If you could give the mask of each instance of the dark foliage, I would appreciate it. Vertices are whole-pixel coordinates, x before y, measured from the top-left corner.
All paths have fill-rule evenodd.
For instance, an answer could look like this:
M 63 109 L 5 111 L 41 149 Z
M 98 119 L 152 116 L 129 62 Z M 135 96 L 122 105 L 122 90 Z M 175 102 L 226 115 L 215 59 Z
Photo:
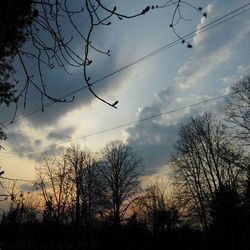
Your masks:
M 156 235 L 144 228 L 138 226 L 133 228 L 126 226 L 122 226 L 121 230 L 118 232 L 115 227 L 103 224 L 93 230 L 89 240 L 86 239 L 86 235 L 82 231 L 77 243 L 75 240 L 76 238 L 76 233 L 75 228 L 71 225 L 55 224 L 41 224 L 29 223 L 20 225 L 18 228 L 10 225 L 0 225 L 0 240 L 4 245 L 6 249 L 73 249 L 110 249 L 129 250 L 137 249 L 141 250 L 146 249 L 150 250 L 157 249 L 161 250 L 168 249 L 174 249 L 179 250 L 183 249 L 187 250 L 191 249 L 196 250 L 200 249 L 200 246 L 204 246 L 203 249 L 210 249 L 204 233 L 199 231 L 188 228 L 181 228 L 174 230 L 171 234 L 164 233 Z
M 230 187 L 224 185 L 220 187 L 220 189 L 215 192 L 215 195 L 212 201 L 211 210 L 212 224 L 212 228 L 216 231 L 220 233 L 227 234 L 235 231 L 238 229 L 238 225 L 240 222 L 240 199 L 239 195 L 237 191 L 230 188 Z
M 15 56 L 18 50 L 23 44 L 26 40 L 28 35 L 25 30 L 26 26 L 31 24 L 34 16 L 34 13 L 31 8 L 32 4 L 32 0 L 9 0 L 7 1 L 1 1 L 0 18 L 0 104 L 4 103 L 8 105 L 12 101 L 14 101 L 14 85 L 8 82 L 10 75 L 14 73 L 14 69 L 12 64 Z
M 0 85 L 0 105 L 3 104 L 9 105 L 12 101 L 16 101 L 15 100 L 14 96 L 15 90 L 13 89 L 14 87 L 15 86 L 7 82 L 2 82 L 1 80 Z M 1 75 L 1 71 L 0 73 Z
M 26 40 L 28 35 L 25 30 L 25 27 L 29 26 L 32 22 L 34 15 L 35 15 L 31 8 L 32 4 L 32 0 L 10 0 L 6 1 L 1 1 L 0 16 L 0 105 L 3 104 L 9 105 L 11 102 L 16 101 L 15 94 L 15 86 L 11 83 L 10 78 L 15 72 L 13 66 L 13 62 L 18 50 L 23 44 Z M 2 131 L 0 126 L 0 139 L 6 139 L 6 134 Z
M 1 2 L 0 19 L 1 20 L 0 24 L 1 44 L 0 51 L 0 55 L 1 61 L 5 57 L 13 57 L 17 53 L 17 49 L 24 43 L 27 37 L 24 28 L 27 24 L 31 24 L 33 17 L 33 13 L 31 9 L 32 0 L 10 0 Z

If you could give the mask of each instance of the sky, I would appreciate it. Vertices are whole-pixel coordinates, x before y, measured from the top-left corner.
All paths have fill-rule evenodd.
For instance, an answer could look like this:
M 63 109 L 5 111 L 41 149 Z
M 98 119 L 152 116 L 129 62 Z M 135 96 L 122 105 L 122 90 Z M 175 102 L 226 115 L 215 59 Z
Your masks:
M 143 160 L 146 170 L 160 172 L 167 167 L 169 158 L 173 152 L 178 133 L 179 126 L 195 115 L 207 112 L 217 113 L 223 111 L 223 99 L 187 108 L 180 111 L 168 113 L 173 110 L 229 93 L 231 84 L 245 75 L 250 74 L 249 44 L 250 38 L 250 4 L 242 9 L 245 13 L 235 12 L 236 16 L 192 37 L 188 41 L 194 47 L 190 49 L 184 44 L 179 43 L 126 69 L 105 79 L 94 86 L 94 90 L 106 100 L 113 101 L 119 100 L 117 110 L 99 101 L 86 89 L 77 93 L 72 103 L 56 103 L 46 108 L 44 113 L 40 111 L 28 116 L 25 114 L 41 103 L 40 99 L 34 89 L 29 90 L 26 109 L 19 107 L 15 123 L 7 125 L 6 132 L 8 137 L 6 142 L 1 142 L 5 149 L 0 151 L 0 166 L 5 172 L 5 176 L 12 178 L 35 179 L 35 168 L 41 164 L 43 155 L 55 155 L 62 154 L 64 149 L 74 143 L 90 148 L 93 152 L 97 152 L 112 140 L 122 140 L 134 149 Z M 111 25 L 100 28 L 94 33 L 93 40 L 97 46 L 103 49 L 110 49 L 111 56 L 106 56 L 93 53 L 93 62 L 89 72 L 93 81 L 113 72 L 178 39 L 169 26 L 173 11 L 173 7 L 151 10 L 146 14 L 135 19 L 123 20 L 113 19 Z M 190 20 L 182 20 L 175 26 L 179 35 L 183 36 L 212 22 L 230 12 L 250 2 L 242 0 L 194 0 L 189 2 L 198 7 L 202 6 L 208 17 L 206 18 L 196 11 L 183 5 L 181 9 L 183 17 Z M 51 95 L 61 96 L 84 86 L 82 68 L 69 68 L 73 75 L 66 75 L 61 69 L 46 70 L 44 74 Z M 138 13 L 148 5 L 154 5 L 158 1 L 126 1 L 105 1 L 110 7 L 116 5 L 118 10 L 123 13 L 130 14 Z M 0 107 L 0 121 L 4 124 L 13 117 L 14 105 L 8 107 Z M 83 53 L 84 45 L 76 38 L 73 44 L 76 51 Z M 135 122 L 162 113 L 166 114 L 143 122 Z M 79 27 L 86 28 L 89 23 L 79 20 Z M 24 79 L 22 74 L 18 72 L 17 75 L 20 79 L 20 88 Z M 30 69 L 35 71 L 35 66 L 28 61 Z M 159 6 L 165 2 L 161 0 Z M 22 119 L 17 118 L 24 115 Z

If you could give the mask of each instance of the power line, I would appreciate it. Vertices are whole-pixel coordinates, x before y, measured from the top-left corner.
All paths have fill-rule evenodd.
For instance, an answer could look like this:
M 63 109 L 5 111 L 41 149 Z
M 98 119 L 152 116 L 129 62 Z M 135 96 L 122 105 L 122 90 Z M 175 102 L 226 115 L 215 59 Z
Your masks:
M 172 42 L 167 44 L 160 48 L 148 54 L 147 54 L 140 58 L 118 69 L 98 79 L 91 84 L 95 85 L 108 78 L 114 75 L 143 61 L 151 57 L 163 52 L 168 49 L 180 43 L 184 39 L 189 39 L 193 37 L 198 34 L 208 30 L 229 20 L 246 12 L 250 10 L 249 8 L 245 9 L 246 7 L 250 5 L 250 3 L 248 3 L 238 8 L 207 24 L 187 34 L 181 39 L 180 38 Z M 15 118 L 15 121 L 17 121 L 34 114 L 35 113 L 41 110 L 41 106 L 39 105 L 33 109 L 24 113 L 25 114 L 21 114 Z M 82 91 L 89 88 L 86 84 L 85 86 L 68 93 L 65 95 L 59 98 L 60 99 L 64 99 L 71 96 L 76 94 L 81 91 Z M 50 106 L 55 104 L 55 102 L 51 101 L 44 104 L 44 108 L 46 108 Z M 12 120 L 10 120 L 2 123 L 6 126 L 12 123 Z
M 45 149 L 47 149 L 52 146 L 58 146 L 67 143 L 75 141 L 82 139 L 85 139 L 92 136 L 105 133 L 111 131 L 121 128 L 127 127 L 136 124 L 150 120 L 160 117 L 183 110 L 206 103 L 222 98 L 224 98 L 228 96 L 230 96 L 238 92 L 237 90 L 236 92 L 234 92 L 218 96 L 205 100 L 188 105 L 184 106 L 165 112 L 160 113 L 141 119 L 116 126 L 106 129 L 94 132 L 87 135 L 75 138 L 58 143 L 54 144 L 51 144 L 47 146 L 42 147 L 24 154 L 20 154 L 15 152 L 7 152 L 14 155 L 23 156 L 28 156 Z M 2 160 L 13 157 L 14 156 L 9 156 L 5 157 L 0 159 L 1 160 Z
M 36 184 L 36 182 L 32 180 L 25 179 L 13 178 L 5 177 L 1 176 L 0 179 L 1 181 L 1 179 L 11 181 L 26 182 L 27 184 L 27 182 L 31 183 Z
M 175 110 L 170 111 L 166 113 L 157 114 L 151 117 L 145 118 L 145 119 L 132 122 L 108 129 L 96 132 L 82 137 L 69 140 L 70 141 L 74 141 L 82 138 L 86 138 L 94 135 L 103 133 L 116 129 L 135 124 L 136 123 L 144 121 L 144 120 L 153 119 L 157 117 L 161 116 L 165 114 L 175 112 L 181 110 L 185 108 L 194 106 L 223 97 L 227 96 L 225 95 L 217 97 L 187 106 L 179 108 Z M 234 17 L 243 13 L 249 10 L 249 9 L 245 10 L 240 13 L 235 14 L 234 16 L 230 16 L 232 13 L 236 13 L 237 11 L 242 9 L 249 5 L 250 5 L 250 3 L 247 4 L 221 17 L 206 25 L 198 30 L 202 30 L 199 33 L 204 31 L 205 27 L 207 29 L 206 30 L 211 28 Z M 130 64 L 123 67 L 118 70 L 113 72 L 106 76 L 96 81 L 95 83 L 100 82 L 101 80 L 106 78 L 121 71 L 130 66 L 140 62 L 145 59 L 154 55 L 157 53 L 159 53 L 168 48 L 168 46 L 172 46 L 176 45 L 179 40 L 180 42 L 180 39 L 177 40 L 167 45 L 135 61 Z M 54 144 L 35 150 L 31 151 L 30 153 L 31 153 L 42 150 L 43 149 L 48 148 L 53 145 L 58 145 L 66 143 L 67 142 L 61 142 L 63 143 Z M 197 30 L 192 32 L 185 36 L 184 37 L 185 39 L 190 38 L 191 34 L 193 36 L 196 34 Z M 24 156 L 25 155 L 29 155 L 29 153 L 27 154 L 20 154 L 13 152 L 6 152 L 6 153 Z M 221 21 L 220 23 L 215 23 L 219 20 L 221 20 L 227 16 L 229 16 L 226 20 Z M 86 88 L 86 86 L 73 92 L 76 93 L 85 88 Z M 209 27 L 212 23 L 213 25 L 214 26 L 210 27 Z M 50 105 L 54 104 L 54 102 L 53 102 L 48 105 Z M 1 160 L 6 159 L 6 157 L 1 159 Z M 72 95 L 73 91 L 72 93 L 66 95 Z M 232 92 L 230 95 L 233 94 Z
M 16 182 L 20 182 L 31 183 L 35 185 L 36 183 L 37 185 L 37 182 L 33 180 L 29 179 L 25 179 L 15 178 L 5 177 L 1 176 L 0 179 L 0 183 L 2 179 L 3 180 L 4 180 Z M 145 177 L 149 175 L 149 174 L 159 176 L 165 176 L 167 175 L 167 171 L 163 172 L 158 172 L 154 170 L 143 170 L 143 174 L 146 175 L 142 177 Z

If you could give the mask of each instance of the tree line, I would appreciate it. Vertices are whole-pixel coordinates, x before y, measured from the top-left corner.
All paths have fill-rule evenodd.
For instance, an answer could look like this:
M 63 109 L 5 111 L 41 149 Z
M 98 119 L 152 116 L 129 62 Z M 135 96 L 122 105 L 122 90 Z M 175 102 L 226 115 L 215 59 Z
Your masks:
M 246 76 L 232 86 L 233 95 L 227 98 L 224 108 L 225 112 L 222 116 L 206 113 L 191 118 L 179 127 L 179 134 L 173 154 L 168 164 L 171 171 L 167 177 L 171 183 L 170 187 L 158 181 L 149 182 L 146 173 L 143 168 L 143 162 L 136 154 L 134 150 L 121 141 L 113 141 L 109 143 L 96 155 L 86 148 L 74 145 L 68 148 L 62 156 L 44 159 L 43 165 L 36 169 L 37 175 L 34 185 L 36 190 L 33 194 L 20 192 L 9 195 L 10 206 L 3 214 L 0 226 L 0 237 L 7 249 L 33 249 L 35 245 L 43 249 L 100 249 L 106 247 L 113 249 L 165 249 L 248 249 L 250 245 L 249 239 L 250 231 L 249 223 L 250 219 L 250 166 L 249 162 L 250 96 L 250 77 Z

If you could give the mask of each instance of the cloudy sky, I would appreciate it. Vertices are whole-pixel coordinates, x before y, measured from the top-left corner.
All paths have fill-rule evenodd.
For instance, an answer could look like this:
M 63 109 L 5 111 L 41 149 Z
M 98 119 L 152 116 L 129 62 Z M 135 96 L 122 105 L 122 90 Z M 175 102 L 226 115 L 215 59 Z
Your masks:
M 203 27 L 244 5 L 248 5 L 232 15 L 220 20 L 222 22 L 192 37 L 188 41 L 193 45 L 192 50 L 180 43 L 142 61 L 100 82 L 94 86 L 95 91 L 105 99 L 112 102 L 118 100 L 118 109 L 114 109 L 97 100 L 86 89 L 77 93 L 74 102 L 68 103 L 54 104 L 46 108 L 44 112 L 35 112 L 30 115 L 26 115 L 40 104 L 40 99 L 32 88 L 29 92 L 26 109 L 19 107 L 16 121 L 12 124 L 8 124 L 6 130 L 8 137 L 7 141 L 2 143 L 5 149 L 0 151 L 0 165 L 8 177 L 30 179 L 34 177 L 35 167 L 39 165 L 43 154 L 55 154 L 62 153 L 64 148 L 75 142 L 94 151 L 98 151 L 108 142 L 115 139 L 120 139 L 132 146 L 143 160 L 147 169 L 156 171 L 166 166 L 170 155 L 173 151 L 178 132 L 178 127 L 192 116 L 205 111 L 216 112 L 222 107 L 222 100 L 215 101 L 174 112 L 141 122 L 133 123 L 139 120 L 180 108 L 228 93 L 230 85 L 239 78 L 250 73 L 249 45 L 250 37 L 250 14 L 248 1 L 222 0 L 190 0 L 189 2 L 207 12 L 208 18 L 203 17 L 196 11 L 184 5 L 181 10 L 183 17 L 191 20 L 187 21 L 182 20 L 176 26 L 179 35 L 183 36 L 195 30 Z M 90 74 L 93 81 L 111 73 L 178 39 L 170 28 L 173 7 L 151 10 L 145 15 L 135 19 L 121 21 L 116 19 L 112 20 L 112 25 L 100 28 L 95 32 L 93 40 L 98 47 L 111 50 L 111 56 L 93 54 L 93 64 L 90 69 Z M 69 68 L 73 74 L 69 75 L 56 68 L 51 71 L 47 70 L 44 74 L 51 95 L 62 96 L 84 86 L 82 68 Z M 119 11 L 126 14 L 139 13 L 146 5 L 153 5 L 157 1 L 126 1 L 106 1 L 110 7 L 116 5 Z M 6 108 L 1 106 L 1 122 L 5 124 L 12 119 L 14 106 Z M 78 53 L 82 53 L 84 46 L 77 38 L 74 42 L 74 47 Z M 80 27 L 84 29 L 88 26 L 88 21 L 83 22 L 79 21 Z M 20 87 L 22 83 L 23 75 L 18 72 L 17 76 L 21 79 Z M 164 4 L 162 0 L 158 4 Z M 29 67 L 33 68 L 32 62 Z M 130 125 L 118 127 L 126 124 Z

